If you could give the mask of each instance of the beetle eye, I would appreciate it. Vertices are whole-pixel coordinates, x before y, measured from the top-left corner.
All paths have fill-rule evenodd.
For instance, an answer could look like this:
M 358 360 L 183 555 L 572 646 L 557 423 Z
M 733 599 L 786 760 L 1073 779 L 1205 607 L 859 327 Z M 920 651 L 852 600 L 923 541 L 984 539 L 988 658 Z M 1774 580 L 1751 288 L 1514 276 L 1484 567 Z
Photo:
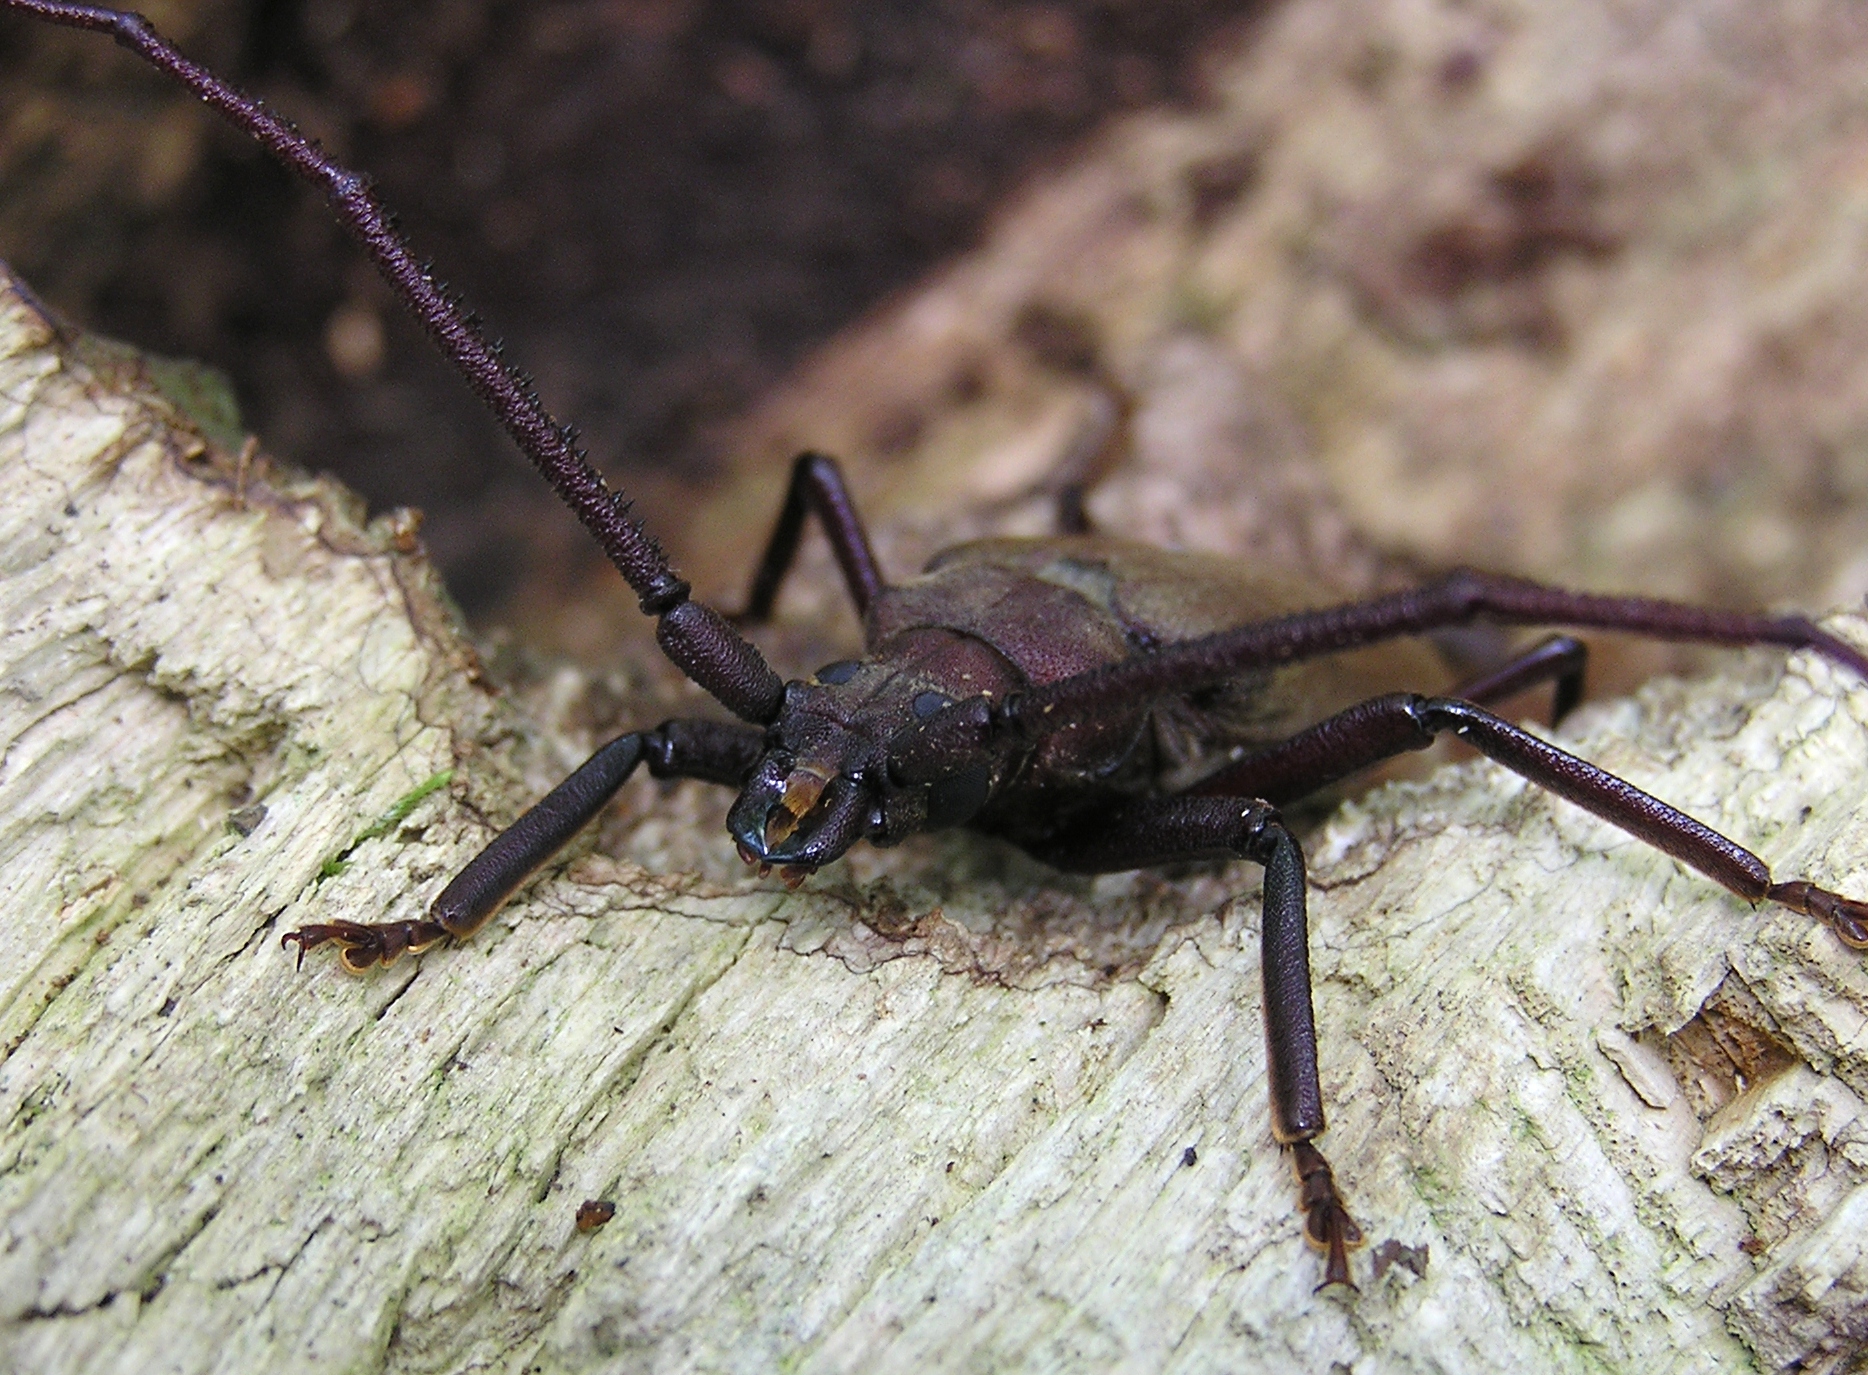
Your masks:
M 991 776 L 989 766 L 982 763 L 937 781 L 929 789 L 926 826 L 931 830 L 959 825 L 971 819 L 986 802 L 990 794 Z
M 839 660 L 831 663 L 817 670 L 813 676 L 818 683 L 826 685 L 841 685 L 851 680 L 861 670 L 861 662 L 856 660 Z
M 910 705 L 913 715 L 918 719 L 926 719 L 951 704 L 952 699 L 936 691 L 929 690 L 917 694 L 912 700 Z

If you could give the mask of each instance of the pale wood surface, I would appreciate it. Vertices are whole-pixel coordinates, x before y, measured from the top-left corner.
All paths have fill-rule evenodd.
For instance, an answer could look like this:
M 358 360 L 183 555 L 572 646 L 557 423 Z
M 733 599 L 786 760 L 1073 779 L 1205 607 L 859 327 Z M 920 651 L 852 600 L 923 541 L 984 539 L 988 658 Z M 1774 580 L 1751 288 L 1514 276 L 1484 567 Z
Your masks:
M 563 740 L 475 683 L 475 660 L 426 570 L 388 523 L 362 529 L 343 494 L 261 465 L 247 478 L 169 423 L 131 367 L 88 368 L 11 289 L 0 300 L 0 1035 L 0 1366 L 30 1371 L 1011 1369 L 1710 1370 L 1841 1366 L 1868 1333 L 1868 970 L 1808 920 L 1748 907 L 1575 811 L 1478 764 L 1372 794 L 1313 834 L 1315 962 L 1332 1128 L 1324 1142 L 1370 1239 L 1426 1248 L 1425 1274 L 1358 1256 L 1359 1300 L 1321 1298 L 1264 1112 L 1255 868 L 1070 882 L 974 836 L 945 837 L 838 866 L 792 894 L 736 875 L 715 792 L 632 783 L 598 853 L 555 869 L 472 943 L 357 980 L 280 951 L 279 933 L 306 921 L 410 912 L 583 741 Z M 1783 872 L 1868 891 L 1858 799 L 1868 770 L 1868 691 L 1819 663 L 1754 656 L 1722 677 L 1585 710 L 1566 740 L 1755 845 Z M 319 866 L 407 791 L 449 766 L 457 780 L 320 884 Z M 1718 1109 L 1719 1066 L 1702 1032 L 1775 1044 L 1751 1090 Z M 572 1227 L 578 1202 L 607 1197 L 617 1217 L 590 1236 Z

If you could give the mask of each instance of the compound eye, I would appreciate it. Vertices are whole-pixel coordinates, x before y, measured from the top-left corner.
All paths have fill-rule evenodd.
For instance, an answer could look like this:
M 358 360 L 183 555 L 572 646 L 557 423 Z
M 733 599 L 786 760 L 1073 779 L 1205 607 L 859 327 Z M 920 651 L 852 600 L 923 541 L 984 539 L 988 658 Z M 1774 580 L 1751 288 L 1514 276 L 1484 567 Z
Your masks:
M 929 788 L 926 826 L 931 830 L 960 825 L 971 819 L 985 804 L 990 794 L 991 775 L 989 766 L 983 762 L 936 782 Z
M 812 676 L 820 685 L 840 685 L 846 683 L 856 676 L 862 667 L 861 660 L 839 660 L 818 669 Z
M 910 703 L 911 711 L 917 719 L 927 719 L 952 703 L 952 699 L 937 691 L 929 690 L 917 694 Z

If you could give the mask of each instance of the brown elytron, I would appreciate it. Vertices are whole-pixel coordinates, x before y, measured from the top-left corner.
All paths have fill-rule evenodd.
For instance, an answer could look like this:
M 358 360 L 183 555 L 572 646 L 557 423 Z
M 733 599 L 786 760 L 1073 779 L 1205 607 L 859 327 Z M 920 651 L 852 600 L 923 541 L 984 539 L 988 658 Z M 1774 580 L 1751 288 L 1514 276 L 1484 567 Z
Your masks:
M 657 546 L 515 371 L 410 252 L 362 178 L 335 165 L 283 121 L 178 54 L 138 16 L 49 0 L 0 0 L 0 6 L 56 23 L 105 32 L 174 77 L 328 195 L 340 219 L 630 583 L 670 660 L 739 721 L 674 720 L 613 739 L 469 863 L 417 921 L 315 924 L 285 935 L 301 952 L 331 943 L 353 971 L 477 930 L 508 895 L 587 823 L 641 763 L 658 777 L 693 777 L 739 789 L 726 824 L 746 862 L 797 880 L 863 840 L 885 845 L 920 831 L 965 825 L 1002 837 L 1061 869 L 1097 873 L 1203 858 L 1245 858 L 1264 866 L 1263 973 L 1273 1132 L 1292 1152 L 1308 1240 L 1325 1253 L 1325 1283 L 1349 1284 L 1348 1250 L 1362 1239 L 1315 1141 L 1325 1129 L 1308 967 L 1303 853 L 1275 808 L 1450 731 L 1508 768 L 1645 840 L 1750 901 L 1770 901 L 1822 920 L 1849 946 L 1868 950 L 1868 906 L 1800 879 L 1778 883 L 1759 857 L 1655 797 L 1495 716 L 1483 706 L 1536 683 L 1554 683 L 1559 716 L 1580 694 L 1583 646 L 1561 636 L 1444 696 L 1381 690 L 1408 678 L 1405 654 L 1371 661 L 1374 646 L 1477 620 L 1609 629 L 1680 641 L 1813 650 L 1868 679 L 1868 656 L 1805 619 L 1720 612 L 1642 598 L 1596 596 L 1462 570 L 1413 591 L 1322 609 L 1276 578 L 1203 557 L 1170 554 L 1091 534 L 971 543 L 942 553 L 922 575 L 893 585 L 883 577 L 834 461 L 801 456 L 742 619 L 767 617 L 811 513 L 822 523 L 865 626 L 866 654 L 785 684 L 722 615 L 694 601 Z

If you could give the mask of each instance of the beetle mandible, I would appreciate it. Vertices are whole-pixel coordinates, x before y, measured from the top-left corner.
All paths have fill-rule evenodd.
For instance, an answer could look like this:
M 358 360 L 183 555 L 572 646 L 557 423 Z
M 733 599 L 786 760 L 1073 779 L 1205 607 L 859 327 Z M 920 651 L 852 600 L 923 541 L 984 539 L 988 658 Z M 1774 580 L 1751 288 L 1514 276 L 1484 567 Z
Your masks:
M 611 740 L 472 860 L 417 920 L 309 924 L 282 937 L 304 952 L 330 943 L 354 972 L 480 929 L 504 899 L 587 823 L 641 764 L 657 777 L 692 777 L 739 789 L 726 824 L 745 861 L 796 882 L 863 840 L 885 846 L 922 831 L 965 825 L 1002 837 L 1063 871 L 1106 872 L 1199 859 L 1246 858 L 1264 867 L 1263 970 L 1273 1129 L 1297 1169 L 1306 1238 L 1325 1254 L 1325 1284 L 1349 1284 L 1348 1251 L 1362 1239 L 1317 1142 L 1325 1127 L 1309 981 L 1303 850 L 1277 809 L 1365 768 L 1453 733 L 1488 757 L 1666 852 L 1747 900 L 1774 902 L 1827 923 L 1848 946 L 1868 950 L 1868 906 L 1802 879 L 1778 881 L 1759 857 L 1655 797 L 1491 713 L 1485 706 L 1538 683 L 1554 684 L 1559 717 L 1580 695 L 1584 647 L 1561 635 L 1440 697 L 1397 690 L 1353 701 L 1327 658 L 1474 621 L 1610 629 L 1678 641 L 1812 650 L 1868 679 L 1868 655 L 1802 618 L 1728 613 L 1644 598 L 1586 594 L 1462 569 L 1417 589 L 1320 610 L 1264 572 L 1078 532 L 1052 539 L 979 541 L 940 553 L 921 576 L 892 584 L 882 573 L 836 463 L 818 454 L 801 456 L 740 621 L 767 618 L 810 514 L 824 527 L 865 630 L 865 654 L 785 683 L 725 616 L 695 600 L 649 535 L 476 324 L 415 259 L 362 178 L 334 164 L 283 120 L 177 53 L 140 16 L 53 0 L 0 0 L 2 6 L 47 21 L 106 33 L 175 78 L 328 196 L 343 224 L 625 577 L 670 661 L 738 720 L 673 720 Z

